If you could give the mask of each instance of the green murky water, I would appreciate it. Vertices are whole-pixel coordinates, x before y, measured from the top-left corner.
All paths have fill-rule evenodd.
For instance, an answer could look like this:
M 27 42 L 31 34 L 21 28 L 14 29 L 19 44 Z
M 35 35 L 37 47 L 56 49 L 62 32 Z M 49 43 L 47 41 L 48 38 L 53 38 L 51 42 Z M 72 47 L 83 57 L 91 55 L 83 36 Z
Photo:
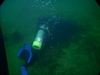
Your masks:
M 20 48 L 22 48 L 24 43 L 31 43 L 33 40 L 37 23 L 37 19 L 42 16 L 45 17 L 55 17 L 55 15 L 59 17 L 63 20 L 68 22 L 73 25 L 80 28 L 78 32 L 74 35 L 72 36 L 70 42 L 69 40 L 68 44 L 66 40 L 64 43 L 57 43 L 57 45 L 54 45 L 53 48 L 47 48 L 46 51 L 41 56 L 35 63 L 28 67 L 28 71 L 30 75 L 98 75 L 98 74 L 100 71 L 100 8 L 95 1 L 96 0 L 5 0 L 1 7 L 1 26 L 3 34 L 6 51 L 8 65 L 9 73 L 11 75 L 21 75 L 20 68 L 20 66 L 24 64 L 25 62 L 17 57 L 17 53 L 19 52 Z M 19 36 L 15 36 L 14 33 L 17 33 L 18 35 Z M 65 31 L 65 35 L 67 33 L 69 33 Z

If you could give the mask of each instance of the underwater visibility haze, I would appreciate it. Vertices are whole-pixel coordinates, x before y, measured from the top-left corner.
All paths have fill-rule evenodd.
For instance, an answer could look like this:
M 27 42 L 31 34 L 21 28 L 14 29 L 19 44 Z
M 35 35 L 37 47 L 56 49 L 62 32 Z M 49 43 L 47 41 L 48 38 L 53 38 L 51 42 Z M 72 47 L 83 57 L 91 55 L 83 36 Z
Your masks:
M 0 20 L 1 24 L 1 28 L 3 35 L 6 52 L 9 75 L 22 75 L 20 68 L 22 68 L 21 66 L 25 64 L 25 66 L 29 75 L 99 75 L 100 73 L 100 7 L 96 2 L 95 0 L 5 0 L 1 6 L 0 8 L 1 18 Z M 40 37 L 41 35 L 42 40 L 38 39 L 38 40 L 43 41 L 42 46 L 40 50 L 34 50 L 32 47 L 32 54 L 33 54 L 31 62 L 32 63 L 26 64 L 24 60 L 20 59 L 18 56 L 18 54 L 21 48 L 23 48 L 26 44 L 30 44 L 32 46 L 33 41 L 38 37 Z M 28 56 L 26 51 L 25 55 L 23 59 Z M 40 45 L 42 44 L 37 43 Z M 41 31 L 38 30 L 40 29 Z

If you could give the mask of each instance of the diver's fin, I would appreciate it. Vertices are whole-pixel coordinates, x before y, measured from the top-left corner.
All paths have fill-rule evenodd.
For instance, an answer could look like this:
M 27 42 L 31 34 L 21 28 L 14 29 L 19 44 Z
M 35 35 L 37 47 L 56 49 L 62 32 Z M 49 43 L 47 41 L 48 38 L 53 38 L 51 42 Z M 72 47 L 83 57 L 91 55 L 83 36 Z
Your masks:
M 29 75 L 25 67 L 26 66 L 22 66 L 20 67 L 21 73 L 23 75 Z
M 30 63 L 30 62 L 32 58 L 32 54 L 31 45 L 29 44 L 27 44 L 22 48 L 21 49 L 18 53 L 18 57 L 24 60 L 25 62 Z

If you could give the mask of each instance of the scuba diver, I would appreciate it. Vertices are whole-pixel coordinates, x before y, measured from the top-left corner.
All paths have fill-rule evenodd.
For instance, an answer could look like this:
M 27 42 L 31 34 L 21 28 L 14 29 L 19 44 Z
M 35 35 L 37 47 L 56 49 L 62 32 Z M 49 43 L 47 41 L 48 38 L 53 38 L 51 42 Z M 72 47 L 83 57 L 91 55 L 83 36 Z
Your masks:
M 22 75 L 29 75 L 27 69 L 30 65 L 34 64 L 39 57 L 40 56 L 46 51 L 46 48 L 49 48 L 54 45 L 58 43 L 56 42 L 65 42 L 66 40 L 64 39 L 68 39 L 67 40 L 67 43 L 71 37 L 76 30 L 76 27 L 72 25 L 68 22 L 66 22 L 60 19 L 59 17 L 55 16 L 53 18 L 45 17 L 39 17 L 37 21 L 37 24 L 35 37 L 31 46 L 31 44 L 24 44 L 26 45 L 22 48 L 20 50 L 18 53 L 18 57 L 26 62 L 25 64 L 20 67 L 20 68 Z
M 32 63 L 33 65 L 38 58 L 40 54 L 41 55 L 45 50 L 44 48 L 49 46 L 52 44 L 50 43 L 52 39 L 53 40 L 54 39 L 53 34 L 53 32 L 57 24 L 59 24 L 59 19 L 58 18 L 54 19 L 56 18 L 41 17 L 39 18 L 38 18 L 36 30 L 35 38 L 31 46 L 31 44 L 25 44 L 25 46 L 23 48 L 22 47 L 18 53 L 18 57 L 26 62 L 23 66 L 20 67 L 20 68 L 22 75 L 29 75 L 27 71 L 28 65 L 29 67 Z M 49 43 L 48 45 L 45 44 L 49 41 L 50 41 Z

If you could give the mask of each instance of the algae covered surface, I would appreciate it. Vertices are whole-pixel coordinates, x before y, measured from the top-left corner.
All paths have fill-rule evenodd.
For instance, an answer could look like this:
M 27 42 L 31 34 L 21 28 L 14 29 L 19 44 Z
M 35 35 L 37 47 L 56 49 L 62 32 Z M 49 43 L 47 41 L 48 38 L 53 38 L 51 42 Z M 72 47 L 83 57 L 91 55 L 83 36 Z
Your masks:
M 17 57 L 17 55 L 19 51 L 24 45 L 24 44 L 28 43 L 32 44 L 33 41 L 35 36 L 36 32 L 37 21 L 39 17 L 49 17 L 55 19 L 59 17 L 62 21 L 62 22 L 58 29 L 55 30 L 57 33 L 55 37 L 56 38 L 54 43 L 51 43 L 51 41 L 46 42 L 51 44 L 50 46 L 46 46 L 46 44 L 44 48 L 46 50 L 41 54 L 34 64 L 31 64 L 27 69 L 30 75 L 98 75 L 100 72 L 100 6 L 94 1 L 96 0 L 4 0 L 6 1 L 2 4 L 0 12 L 1 16 L 1 25 L 4 41 L 6 51 L 8 67 L 9 71 L 9 75 L 21 75 L 20 67 L 24 64 L 25 64 L 25 62 Z

